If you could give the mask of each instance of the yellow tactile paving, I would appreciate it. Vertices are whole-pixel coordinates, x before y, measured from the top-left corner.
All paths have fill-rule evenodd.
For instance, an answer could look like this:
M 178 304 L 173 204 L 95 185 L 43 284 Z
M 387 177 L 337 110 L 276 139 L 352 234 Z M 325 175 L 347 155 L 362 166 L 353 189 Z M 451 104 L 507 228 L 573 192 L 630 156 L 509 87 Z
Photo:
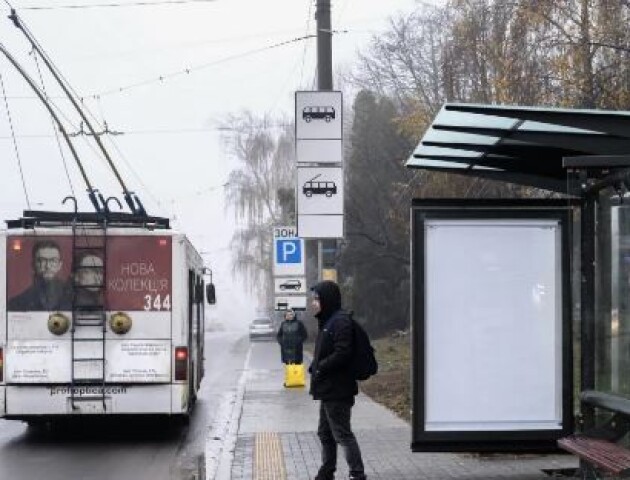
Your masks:
M 277 433 L 265 432 L 256 433 L 255 440 L 255 446 L 253 470 L 253 476 L 254 480 L 287 480 L 282 446 L 280 438 Z

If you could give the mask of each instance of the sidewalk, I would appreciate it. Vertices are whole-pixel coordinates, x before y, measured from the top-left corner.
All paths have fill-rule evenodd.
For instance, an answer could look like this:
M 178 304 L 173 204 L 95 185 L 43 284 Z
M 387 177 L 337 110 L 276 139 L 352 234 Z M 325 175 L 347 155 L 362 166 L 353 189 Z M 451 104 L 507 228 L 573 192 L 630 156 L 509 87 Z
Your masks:
M 309 480 L 315 477 L 320 459 L 320 445 L 316 435 L 318 406 L 308 394 L 308 389 L 284 389 L 282 365 L 256 365 L 253 354 L 247 372 L 239 425 L 231 471 L 231 480 Z M 542 469 L 576 468 L 578 460 L 568 455 L 493 455 L 414 453 L 410 450 L 411 430 L 409 425 L 365 395 L 360 394 L 353 409 L 352 425 L 362 450 L 368 480 L 462 479 L 471 480 L 507 479 L 530 480 L 551 478 Z M 348 478 L 347 467 L 340 449 L 336 479 Z

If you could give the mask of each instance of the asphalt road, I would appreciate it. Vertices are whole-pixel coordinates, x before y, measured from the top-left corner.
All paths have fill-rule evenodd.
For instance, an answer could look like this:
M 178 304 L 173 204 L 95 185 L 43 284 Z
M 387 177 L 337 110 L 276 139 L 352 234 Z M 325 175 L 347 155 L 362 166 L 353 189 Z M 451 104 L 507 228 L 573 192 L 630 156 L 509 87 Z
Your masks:
M 208 443 L 224 441 L 213 432 L 212 426 L 217 423 L 226 403 L 234 397 L 249 349 L 249 341 L 245 333 L 209 332 L 206 336 L 206 372 L 189 426 L 171 426 L 161 422 L 152 421 L 82 422 L 79 426 L 49 431 L 37 431 L 29 428 L 22 422 L 0 420 L 0 479 L 23 480 L 163 480 L 206 479 Z

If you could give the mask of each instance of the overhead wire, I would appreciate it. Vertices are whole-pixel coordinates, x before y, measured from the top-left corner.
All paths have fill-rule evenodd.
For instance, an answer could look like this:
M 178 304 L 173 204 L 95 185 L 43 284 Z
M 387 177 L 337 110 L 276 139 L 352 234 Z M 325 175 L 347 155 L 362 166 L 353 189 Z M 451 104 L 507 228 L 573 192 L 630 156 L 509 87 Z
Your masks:
M 66 112 L 53 101 L 53 98 L 68 100 L 68 98 L 64 96 L 62 97 L 54 97 L 48 96 L 47 98 L 49 106 L 56 111 L 56 113 L 66 121 L 69 126 L 76 130 L 80 127 L 66 114 Z M 87 139 L 84 139 L 84 142 L 94 155 L 102 161 L 105 166 L 106 164 L 105 160 L 103 157 L 101 152 L 96 148 L 92 142 L 87 141 Z M 18 137 L 33 138 L 38 138 L 51 137 L 51 135 L 17 135 Z M 6 137 L 0 137 L 1 138 L 8 138 Z
M 188 199 L 197 198 L 202 196 L 206 194 L 214 192 L 222 188 L 224 188 L 231 182 L 227 181 L 221 184 L 210 186 L 189 194 L 185 195 L 179 195 L 175 197 L 168 199 L 168 201 L 170 204 L 170 209 L 168 209 L 169 215 L 173 220 L 175 222 L 179 225 L 181 215 L 178 215 L 178 211 L 181 211 L 181 205 L 180 208 L 176 208 L 176 203 L 180 203 Z
M 26 201 L 29 210 L 31 209 L 31 205 L 29 196 L 28 191 L 26 185 L 22 163 L 16 137 L 11 113 L 6 95 L 6 91 L 3 77 L 0 71 L 0 84 L 2 88 L 3 97 L 6 110 L 11 133 L 13 138 L 13 143 L 19 169 L 21 180 Z
M 79 96 L 62 74 L 58 70 L 43 48 L 31 33 L 27 26 L 21 23 L 21 25 L 29 34 L 33 42 L 39 49 L 40 55 L 45 56 L 48 64 L 54 69 L 56 74 L 65 82 L 67 88 L 77 97 Z M 75 124 L 70 120 L 63 110 L 59 108 L 56 104 L 49 99 L 48 102 L 50 106 L 60 113 L 63 118 L 74 128 L 77 128 Z M 103 156 L 103 152 L 97 150 L 93 143 L 86 140 L 86 144 L 98 158 L 105 162 L 106 160 Z M 92 118 L 97 118 L 89 110 L 85 109 Z M 3 0 L 10 6 L 12 5 L 6 0 Z M 11 12 L 14 12 L 13 8 Z
M 267 46 L 247 51 L 210 62 L 187 68 L 135 83 L 87 95 L 81 95 L 76 92 L 57 68 L 56 71 L 76 97 L 81 99 L 88 98 L 100 99 L 100 97 L 121 93 L 136 88 L 160 82 L 180 76 L 190 74 L 197 71 L 234 60 L 247 57 L 251 55 L 313 38 L 317 38 L 315 34 L 308 34 L 303 36 L 280 42 Z M 303 74 L 304 61 L 308 47 L 308 43 L 306 43 L 304 52 L 302 70 L 300 77 L 302 82 Z M 37 98 L 33 96 L 24 95 L 10 98 L 28 99 Z M 98 118 L 86 107 L 86 112 L 97 122 L 99 122 Z M 332 31 L 336 34 L 342 33 L 346 34 L 354 32 L 346 30 Z M 42 45 L 37 42 L 38 47 L 43 51 Z M 50 97 L 51 98 L 63 99 L 66 97 L 60 97 Z
M 79 125 L 76 124 L 73 119 L 70 118 L 63 109 L 56 104 L 52 99 L 57 97 L 51 97 L 47 97 L 49 105 L 68 123 L 68 125 L 77 131 L 79 129 Z M 90 142 L 85 139 L 86 145 L 91 149 L 95 156 L 100 158 L 105 163 L 105 159 L 102 156 L 101 152 Z M 23 137 L 36 138 L 50 137 L 51 135 L 36 135 L 22 135 Z M 67 97 L 61 97 L 59 98 L 67 100 Z
M 301 85 L 301 80 L 303 72 L 306 53 L 309 43 L 305 41 L 301 59 L 299 57 L 293 67 L 290 69 L 285 81 L 283 82 L 278 95 L 276 97 L 273 102 L 270 110 L 273 111 L 284 94 L 285 94 L 287 86 L 301 62 L 300 83 L 297 85 Z M 311 15 L 312 13 L 313 0 L 309 1 L 309 9 L 307 15 L 306 27 L 305 36 L 309 35 Z
M 132 197 L 109 154 L 96 134 L 94 129 L 88 120 L 83 107 L 79 106 L 74 97 L 79 97 L 72 88 L 70 83 L 61 73 L 27 26 L 19 18 L 16 12 L 12 11 L 10 18 L 18 29 L 22 30 L 25 35 L 33 47 L 37 50 L 64 92 L 68 96 L 74 107 L 88 127 L 107 162 L 112 172 L 123 190 L 125 199 L 132 211 L 136 213 L 137 208 Z M 97 201 L 94 192 L 90 191 L 90 197 L 94 203 Z M 140 211 L 142 209 L 140 204 Z M 95 206 L 98 210 L 96 203 Z
M 20 21 L 21 28 L 25 30 L 31 41 L 35 44 L 43 59 L 50 65 L 51 69 L 54 69 L 54 73 L 60 77 L 63 81 L 64 85 L 76 98 L 80 99 L 82 104 L 81 109 L 88 114 L 100 129 L 102 126 L 99 122 L 97 117 L 87 108 L 83 102 L 84 97 L 77 92 L 72 86 L 72 85 L 54 63 L 44 48 L 39 42 L 33 33 L 24 22 Z
M 157 1 L 144 1 L 122 2 L 112 2 L 96 4 L 75 4 L 46 6 L 39 6 L 21 7 L 21 10 L 29 10 L 33 11 L 44 10 L 81 9 L 104 8 L 146 7 L 144 6 L 158 6 L 171 5 L 213 3 L 218 0 L 159 0 Z
M 136 171 L 119 146 L 110 135 L 106 135 L 105 138 L 114 149 L 128 170 L 137 181 L 137 185 L 142 188 L 156 204 L 160 208 L 164 209 L 161 203 L 149 188 L 142 180 L 140 176 Z M 92 142 L 88 141 L 89 136 L 85 138 L 85 142 L 95 155 L 107 166 L 106 160 L 103 156 L 101 151 L 96 148 Z M 83 96 L 81 98 L 82 106 L 87 113 L 99 128 L 103 128 L 99 120 L 89 108 L 85 105 Z M 125 134 L 133 134 L 136 132 L 122 132 Z
M 298 37 L 293 39 L 250 51 L 193 68 L 194 70 L 204 68 L 230 60 L 247 56 L 252 54 L 286 45 L 314 37 L 314 35 L 303 37 Z M 133 176 L 149 195 L 159 208 L 166 210 L 160 201 L 149 189 L 131 165 L 131 164 L 113 139 L 107 136 L 107 139 L 118 153 L 121 158 Z M 158 81 L 162 81 L 166 78 L 170 78 L 184 74 L 190 73 L 193 69 L 187 69 L 185 70 L 162 76 L 157 79 L 143 82 L 129 86 L 93 95 L 90 97 L 100 100 L 102 96 L 115 93 Z M 58 75 L 67 83 L 68 87 L 75 95 L 83 100 L 84 97 L 77 94 L 60 72 L 57 71 Z M 86 106 L 85 111 L 98 123 L 99 123 L 94 114 Z M 38 45 L 43 53 L 44 51 L 38 43 Z
M 309 9 L 307 14 L 306 31 L 307 35 L 310 30 L 310 26 L 313 13 L 312 12 L 312 8 L 315 0 L 310 0 L 309 5 Z M 308 43 L 305 43 L 303 51 L 301 71 L 300 72 L 300 76 L 299 85 L 301 85 L 303 80 L 304 67 L 308 45 Z
M 142 179 L 142 178 L 136 171 L 129 160 L 118 145 L 110 135 L 106 136 L 107 141 L 111 144 L 131 174 L 135 179 L 140 187 L 144 190 L 159 209 L 166 213 L 169 213 L 169 209 L 165 207 L 158 197 L 155 195 Z M 194 132 L 204 132 L 216 130 L 225 130 L 221 127 L 217 127 L 210 129 L 170 129 L 147 130 L 133 131 L 123 131 L 122 134 L 161 134 L 187 133 Z M 101 95 L 93 97 L 97 99 L 102 114 Z
M 109 47 L 106 52 L 94 52 L 90 54 L 82 54 L 77 57 L 77 61 L 90 61 L 94 59 L 100 63 L 107 58 L 114 58 L 118 61 L 127 57 L 131 57 L 136 58 L 136 56 L 144 57 L 149 54 L 157 52 L 162 55 L 165 52 L 192 49 L 204 46 L 218 44 L 222 46 L 228 44 L 233 46 L 237 44 L 261 38 L 275 38 L 281 34 L 290 35 L 298 35 L 302 33 L 303 28 L 288 28 L 284 29 L 275 29 L 240 35 L 231 35 L 202 40 L 183 42 L 166 42 L 148 46 L 115 50 Z M 174 40 L 170 36 L 168 40 Z
M 52 69 L 54 69 L 56 75 L 62 80 L 66 87 L 75 97 L 80 99 L 82 103 L 83 103 L 83 96 L 79 95 L 62 73 L 56 66 L 46 51 L 24 22 L 20 22 L 21 28 L 25 30 L 33 43 L 37 46 L 37 50 L 41 56 L 45 59 Z M 97 123 L 99 128 L 101 127 L 95 115 L 83 104 L 81 109 L 84 109 Z M 56 109 L 63 114 L 59 107 L 55 106 Z M 67 116 L 64 115 L 65 120 L 69 120 Z M 61 98 L 68 99 L 70 102 L 70 98 L 64 97 Z M 76 125 L 71 125 L 75 128 L 76 128 Z M 8 0 L 4 1 L 8 3 Z
M 136 178 L 141 186 L 149 193 L 149 195 L 162 210 L 164 208 L 161 203 L 152 193 L 144 183 L 138 174 L 137 174 L 120 149 L 117 144 L 110 139 L 110 141 L 131 172 Z M 17 149 L 17 143 L 15 139 L 15 135 L 12 126 L 11 128 L 19 164 L 25 193 L 30 210 L 30 202 L 24 179 L 21 163 L 19 156 L 19 152 Z M 57 74 L 61 77 L 73 94 L 79 98 L 82 98 L 72 87 L 65 77 L 55 68 Z M 173 1 L 169 2 L 159 2 L 164 4 L 169 3 L 196 3 L 193 1 Z M 95 116 L 86 106 L 85 109 L 93 119 L 95 119 L 98 124 L 98 120 Z M 34 40 L 38 45 L 42 54 L 47 56 L 42 46 L 35 40 L 33 35 Z M 149 4 L 147 2 L 136 2 L 136 6 Z M 6 98 L 6 92 L 5 94 L 5 104 L 7 104 L 7 110 L 10 119 L 10 114 L 8 108 L 8 104 Z M 11 4 L 6 0 L 3 1 L 11 8 L 13 8 Z M 95 149 L 91 143 L 87 144 L 95 151 Z M 117 6 L 113 4 L 101 5 L 102 6 Z M 41 9 L 53 9 L 49 7 L 42 7 Z M 95 152 L 99 157 L 101 152 Z M 200 0 L 198 3 L 202 1 L 209 1 L 207 0 Z M 54 107 L 58 110 L 61 110 L 56 106 Z M 49 57 L 48 57 L 51 64 L 53 64 Z M 39 8 L 29 8 L 35 10 Z M 29 29 L 24 24 L 23 27 Z M 4 92 L 4 84 L 2 84 L 3 90 Z M 118 5 L 121 6 L 130 6 L 128 5 Z M 65 7 L 69 9 L 73 7 Z
M 304 41 L 304 48 L 302 51 L 302 58 L 298 58 L 292 68 L 290 69 L 286 79 L 282 84 L 280 91 L 273 102 L 271 108 L 271 112 L 275 109 L 282 96 L 286 92 L 286 88 L 301 62 L 300 75 L 300 79 L 298 85 L 300 89 L 302 83 L 302 79 L 304 72 L 304 63 L 306 59 L 306 52 L 308 49 L 309 43 Z M 315 0 L 310 0 L 308 7 L 308 12 L 306 18 L 306 30 L 303 35 L 309 35 L 313 5 Z
M 116 143 L 108 136 L 108 139 L 129 170 L 139 182 L 140 186 L 144 188 L 150 196 L 155 200 L 155 197 L 146 185 L 142 181 L 139 176 Z M 89 142 L 89 136 L 83 139 L 85 144 L 92 152 L 96 158 L 100 159 L 106 167 L 107 163 L 103 157 L 101 151 L 97 149 L 93 142 Z M 70 124 L 76 130 L 78 127 L 59 107 L 52 102 L 50 102 L 51 106 Z M 50 137 L 50 135 L 24 135 L 24 137 L 33 138 Z M 94 115 L 90 111 L 90 115 Z M 0 138 L 7 138 L 5 137 L 0 137 Z M 157 201 L 158 205 L 159 201 Z
M 181 195 L 176 197 L 170 198 L 168 201 L 171 203 L 185 199 L 195 198 L 220 189 L 225 187 L 231 183 L 227 181 L 221 184 L 210 186 L 185 195 Z
M 6 97 L 12 100 L 38 100 L 38 97 L 35 95 L 9 95 Z M 59 100 L 62 99 L 66 99 L 66 97 L 58 96 L 52 96 L 48 95 L 47 98 L 50 99 L 55 99 Z
M 185 75 L 236 59 L 243 58 L 265 51 L 277 48 L 316 37 L 316 35 L 306 35 L 252 50 L 229 56 L 221 59 L 180 70 L 142 81 L 132 84 L 100 92 L 93 96 L 105 96 L 124 92 L 128 90 L 156 83 L 163 82 L 166 80 Z
M 115 93 L 119 93 L 139 86 L 157 82 L 161 82 L 167 79 L 186 74 L 205 68 L 232 60 L 249 56 L 263 51 L 281 47 L 287 45 L 315 37 L 315 35 L 306 35 L 264 47 L 248 51 L 222 59 L 197 66 L 149 80 L 107 91 L 92 96 L 100 102 L 101 95 L 107 95 Z M 159 201 L 148 189 L 131 165 L 126 159 L 112 138 L 108 139 L 121 156 L 132 173 L 148 192 L 158 205 L 163 208 Z M 69 82 L 63 76 L 55 66 L 56 71 L 76 97 L 83 99 L 84 97 L 80 95 L 71 87 Z M 99 123 L 94 114 L 85 106 L 86 112 Z M 156 2 L 134 2 L 138 5 L 143 5 L 156 4 Z M 38 46 L 42 52 L 42 55 L 46 55 L 49 60 L 50 58 L 41 46 L 37 41 Z M 43 9 L 61 8 L 59 7 L 39 7 Z M 12 7 L 8 0 L 4 0 L 9 7 Z M 174 3 L 195 3 L 193 2 L 171 2 Z M 131 133 L 152 133 L 150 132 L 128 132 Z M 178 133 L 175 131 L 168 131 L 165 133 Z M 129 4 L 119 5 L 122 6 L 131 6 Z M 106 5 L 114 6 L 114 3 Z M 58 111 L 60 107 L 55 106 Z M 35 9 L 34 6 L 28 9 Z M 84 7 L 93 7 L 93 5 Z M 306 44 L 305 51 L 308 46 Z M 105 6 L 105 4 L 100 5 Z
M 282 96 L 286 94 L 286 88 L 291 79 L 296 72 L 301 62 L 301 58 L 297 58 L 297 59 L 292 68 L 289 69 L 289 72 L 284 82 L 282 82 L 281 87 L 278 94 L 275 98 L 273 102 L 270 110 L 273 111 L 276 107 Z
M 158 129 L 136 130 L 124 130 L 120 133 L 124 135 L 156 135 L 173 134 L 204 133 L 216 131 L 219 132 L 234 130 L 228 127 L 218 126 L 217 127 L 199 128 L 168 128 Z M 51 138 L 52 134 L 17 134 L 16 138 Z M 284 129 L 293 125 L 286 123 L 268 123 L 266 127 L 271 129 L 273 128 Z M 10 139 L 10 136 L 0 136 L 0 139 Z M 56 110 L 60 111 L 57 106 L 53 104 Z M 77 128 L 74 124 L 72 128 Z M 113 141 L 111 138 L 109 141 Z
M 73 196 L 76 198 L 74 188 L 69 172 L 66 159 L 61 143 L 57 129 L 52 118 L 51 119 L 54 133 L 59 152 L 61 156 L 67 180 L 68 180 L 69 186 Z M 45 84 L 37 56 L 37 55 L 33 50 L 31 53 L 33 56 L 38 74 L 42 87 L 42 91 L 44 95 L 48 100 L 50 102 L 46 89 Z
M 91 184 L 86 174 L 75 148 L 71 141 L 61 120 L 50 103 L 45 97 L 40 88 L 27 72 L 22 68 L 20 64 L 8 51 L 0 42 L 0 51 L 15 68 L 25 81 L 35 93 L 49 113 L 54 119 L 58 128 L 64 137 L 71 152 L 76 162 L 87 188 L 91 192 L 93 191 Z M 15 13 L 12 10 L 12 15 Z
M 164 211 L 166 210 L 160 201 L 151 191 L 143 181 L 139 174 L 135 170 L 132 166 L 130 161 L 126 157 L 121 150 L 117 144 L 110 136 L 107 136 L 107 140 L 109 141 L 131 173 L 135 178 L 138 183 L 147 193 L 151 199 L 155 202 L 158 207 Z
M 137 181 L 137 185 L 141 187 L 155 203 L 160 209 L 164 210 L 164 207 L 138 174 L 119 146 L 114 140 L 111 135 L 106 135 L 105 138 L 114 149 L 128 170 Z M 101 122 L 89 108 L 85 105 L 84 98 L 86 97 L 80 97 L 84 109 L 96 124 L 101 128 L 103 128 Z M 95 96 L 93 97 L 97 102 L 97 106 L 104 124 L 106 124 L 100 96 Z M 102 160 L 104 160 L 100 154 L 90 142 L 88 143 Z
M 142 180 L 122 151 L 114 140 L 107 134 L 106 138 L 116 151 L 128 169 L 138 182 L 139 186 L 141 186 L 156 203 L 161 209 L 163 207 L 160 202 Z M 81 99 L 82 107 L 85 111 L 92 119 L 95 124 L 100 128 L 102 128 L 100 121 L 88 107 L 84 104 L 84 97 L 80 97 L 70 85 L 72 92 Z M 92 142 L 88 141 L 89 134 L 85 139 L 85 142 L 95 155 L 106 165 L 107 165 L 106 159 L 104 158 L 101 151 L 96 148 Z M 100 110 L 102 114 L 102 109 L 99 103 Z M 69 121 L 69 120 L 64 114 L 64 118 Z M 56 109 L 60 110 L 59 107 L 55 106 Z M 77 126 L 72 125 L 76 130 Z

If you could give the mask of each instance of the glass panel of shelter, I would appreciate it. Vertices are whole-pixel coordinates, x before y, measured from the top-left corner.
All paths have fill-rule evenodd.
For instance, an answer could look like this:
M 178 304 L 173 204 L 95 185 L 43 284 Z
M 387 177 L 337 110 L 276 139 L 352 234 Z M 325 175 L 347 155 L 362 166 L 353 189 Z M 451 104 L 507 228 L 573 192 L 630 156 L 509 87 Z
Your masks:
M 585 209 L 587 194 L 585 188 L 586 184 L 584 171 L 567 171 L 567 196 L 575 198 L 581 196 L 582 208 L 575 213 L 572 243 L 573 247 L 572 258 L 574 367 L 575 381 L 574 387 L 575 413 L 584 412 L 580 406 L 579 391 L 593 389 L 597 391 L 630 396 L 630 194 L 626 189 L 620 190 L 610 187 L 603 188 L 595 196 L 595 227 L 590 233 L 594 242 L 594 293 L 584 298 L 585 291 L 581 288 L 589 269 L 580 265 L 584 258 L 585 239 L 582 230 L 587 227 L 583 222 L 586 213 Z M 594 304 L 594 336 L 591 347 L 582 343 L 582 309 L 590 302 Z M 592 376 L 586 372 L 586 376 L 594 379 L 593 387 L 581 385 L 585 373 L 580 370 L 584 364 L 581 359 L 588 365 L 592 361 Z M 597 408 L 595 423 L 599 425 L 613 414 Z M 630 445 L 630 439 L 625 439 L 626 444 Z M 582 359 L 583 353 L 589 357 Z
M 600 192 L 598 206 L 597 244 L 596 323 L 595 352 L 596 390 L 626 395 L 630 395 L 630 197 L 623 197 L 611 187 Z
M 626 202 L 611 207 L 611 257 L 612 261 L 611 276 L 611 319 L 610 328 L 611 342 L 610 346 L 611 366 L 610 378 L 612 391 L 630 395 L 630 197 Z

